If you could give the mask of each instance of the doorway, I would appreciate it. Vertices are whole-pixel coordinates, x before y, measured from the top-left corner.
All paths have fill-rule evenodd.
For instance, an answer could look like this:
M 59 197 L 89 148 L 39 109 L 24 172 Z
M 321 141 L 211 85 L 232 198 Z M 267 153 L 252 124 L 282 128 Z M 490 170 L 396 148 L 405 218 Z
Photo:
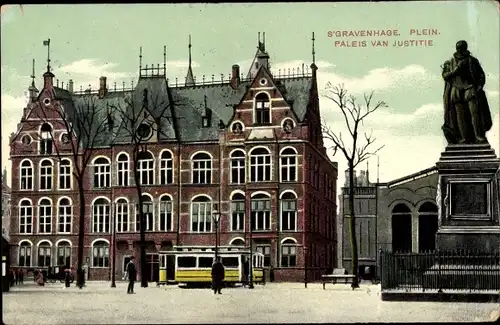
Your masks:
M 146 256 L 146 277 L 148 282 L 158 282 L 159 280 L 159 255 L 155 253 L 148 253 Z

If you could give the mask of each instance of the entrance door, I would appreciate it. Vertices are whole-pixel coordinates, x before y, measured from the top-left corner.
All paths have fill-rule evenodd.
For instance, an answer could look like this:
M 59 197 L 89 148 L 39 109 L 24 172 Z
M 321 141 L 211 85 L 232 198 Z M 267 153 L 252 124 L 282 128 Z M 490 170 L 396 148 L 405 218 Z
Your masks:
M 168 255 L 166 256 L 167 262 L 166 266 L 167 268 L 167 280 L 174 280 L 175 278 L 175 255 Z
M 147 254 L 146 262 L 146 275 L 148 282 L 155 282 L 159 281 L 159 255 L 157 254 Z

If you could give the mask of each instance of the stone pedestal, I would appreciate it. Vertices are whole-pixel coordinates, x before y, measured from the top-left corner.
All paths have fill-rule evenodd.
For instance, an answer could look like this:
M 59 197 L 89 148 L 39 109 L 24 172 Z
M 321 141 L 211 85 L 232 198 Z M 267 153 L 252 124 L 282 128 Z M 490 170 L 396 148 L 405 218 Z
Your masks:
M 448 145 L 437 163 L 439 177 L 437 195 L 437 202 L 439 210 L 439 228 L 436 237 L 436 249 L 441 250 L 457 250 L 480 251 L 486 253 L 492 253 L 500 250 L 500 229 L 499 216 L 500 212 L 499 199 L 499 187 L 497 173 L 500 166 L 500 161 L 489 144 L 479 145 Z

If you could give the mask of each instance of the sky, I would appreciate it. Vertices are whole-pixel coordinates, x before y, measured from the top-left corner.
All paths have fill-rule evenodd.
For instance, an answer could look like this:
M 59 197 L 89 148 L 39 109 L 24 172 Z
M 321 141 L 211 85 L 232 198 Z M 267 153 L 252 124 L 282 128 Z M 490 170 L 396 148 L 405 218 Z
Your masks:
M 46 68 L 47 48 L 41 43 L 50 37 L 51 62 L 56 79 L 65 84 L 72 78 L 76 88 L 98 88 L 99 76 L 106 76 L 109 85 L 138 82 L 139 48 L 143 47 L 143 65 L 163 64 L 163 45 L 167 46 L 167 75 L 170 80 L 185 80 L 188 58 L 188 36 L 192 36 L 193 71 L 198 80 L 205 76 L 229 75 L 232 64 L 240 64 L 242 72 L 246 72 L 255 53 L 259 32 L 266 32 L 266 49 L 270 55 L 272 72 L 312 63 L 311 33 L 315 32 L 315 46 L 321 114 L 330 127 L 347 138 L 345 123 L 340 111 L 325 95 L 327 83 L 343 84 L 347 91 L 359 100 L 363 100 L 363 94 L 373 92 L 373 100 L 384 100 L 388 106 L 375 112 L 363 124 L 361 132 L 371 133 L 376 139 L 373 149 L 384 145 L 378 156 L 369 160 L 370 181 L 389 181 L 434 166 L 446 145 L 441 129 L 443 118 L 441 65 L 453 55 L 457 40 L 467 40 L 472 55 L 478 58 L 487 76 L 485 88 L 494 122 L 487 138 L 498 155 L 500 151 L 499 124 L 500 21 L 499 6 L 493 1 L 456 1 L 349 3 L 181 4 L 25 5 L 1 6 L 1 82 L 2 166 L 7 168 L 10 182 L 10 168 L 8 138 L 16 129 L 25 106 L 32 67 L 32 58 L 36 60 L 36 86 L 42 89 L 42 75 Z M 338 186 L 344 185 L 346 162 L 340 152 L 331 158 L 339 163 Z M 399 35 L 370 37 L 358 33 L 373 30 L 390 30 Z M 423 40 L 426 46 L 393 47 L 394 41 L 401 41 Z M 387 41 L 389 46 L 372 46 L 378 41 Z M 342 31 L 352 31 L 351 36 L 343 35 Z

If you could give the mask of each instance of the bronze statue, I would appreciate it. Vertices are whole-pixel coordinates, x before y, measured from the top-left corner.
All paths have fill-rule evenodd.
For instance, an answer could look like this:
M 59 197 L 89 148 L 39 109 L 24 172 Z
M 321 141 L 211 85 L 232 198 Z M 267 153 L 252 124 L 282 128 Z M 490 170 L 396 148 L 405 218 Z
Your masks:
M 492 125 L 491 115 L 485 93 L 483 89 L 485 82 L 485 74 L 478 60 L 470 54 L 467 48 L 467 42 L 463 40 L 456 42 L 456 51 L 451 59 L 445 62 L 443 66 L 442 76 L 445 81 L 445 86 L 443 99 L 444 103 L 444 124 L 442 127 L 444 134 L 449 144 L 474 144 L 487 143 L 485 133 L 491 129 Z

